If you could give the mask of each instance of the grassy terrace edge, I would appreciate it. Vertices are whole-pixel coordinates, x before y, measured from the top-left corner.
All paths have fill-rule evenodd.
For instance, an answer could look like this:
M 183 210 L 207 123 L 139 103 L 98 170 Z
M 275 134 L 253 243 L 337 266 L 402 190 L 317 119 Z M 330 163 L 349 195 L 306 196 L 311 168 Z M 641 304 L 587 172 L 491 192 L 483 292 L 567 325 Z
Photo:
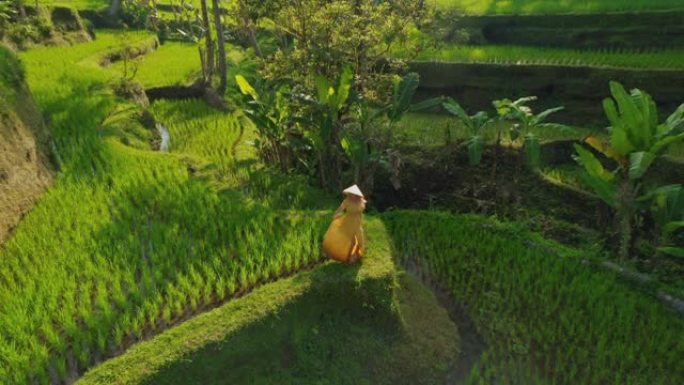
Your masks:
M 672 71 L 684 71 L 684 64 L 680 59 L 684 54 L 684 49 L 677 49 L 673 48 L 656 51 L 630 50 L 586 50 L 566 48 L 550 48 L 519 46 L 491 45 L 478 46 L 458 45 L 446 45 L 439 48 L 429 48 L 412 58 L 406 52 L 396 52 L 397 57 L 406 59 L 418 63 L 453 63 L 476 64 L 520 65 L 575 67 L 611 69 L 649 70 Z
M 136 344 L 120 356 L 108 360 L 87 372 L 76 384 L 82 385 L 109 384 L 132 384 L 143 383 L 168 366 L 212 344 L 219 343 L 228 339 L 243 328 L 278 312 L 292 302 L 305 296 L 325 294 L 322 298 L 329 298 L 331 292 L 340 291 L 346 292 L 350 299 L 347 304 L 351 306 L 373 306 L 381 319 L 389 319 L 395 310 L 391 291 L 395 286 L 395 270 L 390 251 L 389 240 L 382 224 L 378 219 L 369 218 L 366 225 L 370 244 L 368 255 L 358 269 L 333 262 L 325 263 L 313 270 L 302 272 L 290 277 L 260 287 L 243 297 L 233 300 L 218 308 L 197 316 L 146 341 Z

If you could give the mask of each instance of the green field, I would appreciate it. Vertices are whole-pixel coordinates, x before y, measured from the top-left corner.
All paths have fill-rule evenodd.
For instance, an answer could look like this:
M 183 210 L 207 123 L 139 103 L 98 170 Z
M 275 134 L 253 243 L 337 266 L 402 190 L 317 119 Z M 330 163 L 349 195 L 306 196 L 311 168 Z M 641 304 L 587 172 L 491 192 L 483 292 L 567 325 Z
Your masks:
M 438 6 L 447 9 L 456 9 L 464 13 L 477 15 L 488 14 L 548 14 L 571 13 L 600 13 L 609 12 L 640 11 L 684 9 L 684 4 L 678 0 L 600 0 L 588 1 L 566 0 L 461 0 L 434 0 Z
M 138 82 L 147 87 L 164 86 L 168 85 L 185 84 L 194 79 L 200 72 L 200 61 L 197 48 L 194 44 L 177 42 L 167 42 L 161 49 L 137 59 L 133 60 L 131 64 L 132 70 L 135 74 L 133 80 Z M 123 70 L 123 63 L 120 61 L 108 68 L 109 72 L 113 74 L 121 74 Z
M 73 357 L 81 368 L 91 365 L 94 358 L 128 344 L 212 303 L 220 302 L 265 281 L 288 274 L 318 260 L 318 239 L 328 216 L 312 211 L 305 215 L 274 210 L 253 199 L 240 187 L 249 176 L 248 170 L 236 171 L 230 149 L 239 137 L 240 117 L 217 112 L 197 103 L 163 104 L 154 107 L 179 142 L 170 155 L 151 151 L 149 132 L 138 128 L 139 149 L 124 145 L 128 129 L 114 124 L 102 127 L 99 123 L 112 114 L 118 101 L 103 88 L 108 80 L 106 71 L 77 63 L 112 48 L 114 34 L 101 32 L 97 41 L 73 47 L 39 48 L 22 55 L 36 100 L 51 122 L 62 171 L 54 186 L 16 230 L 0 251 L 0 335 L 2 354 L 0 377 L 22 384 L 29 375 L 42 380 L 47 379 L 49 366 L 65 379 L 67 375 L 67 357 Z M 307 191 L 290 191 L 290 202 L 306 198 Z
M 104 8 L 108 6 L 109 1 L 105 0 L 37 0 L 37 3 L 48 6 L 63 6 L 70 7 L 78 9 L 93 9 L 95 10 Z M 31 4 L 30 0 L 27 4 Z
M 487 345 L 480 360 L 470 374 L 467 384 L 511 383 L 516 384 L 677 384 L 684 374 L 680 361 L 684 353 L 684 341 L 681 337 L 684 320 L 643 294 L 625 287 L 615 275 L 592 271 L 579 260 L 591 257 L 591 253 L 565 248 L 528 234 L 521 226 L 496 223 L 482 218 L 423 211 L 397 211 L 382 215 L 393 241 L 395 256 L 406 264 L 419 266 L 433 274 L 459 302 L 474 310 L 471 314 Z
M 684 296 L 684 263 L 676 254 L 684 238 L 684 193 L 674 189 L 684 157 L 684 114 L 661 125 L 649 99 L 625 94 L 615 111 L 604 101 L 609 119 L 576 127 L 548 124 L 583 110 L 577 100 L 602 107 L 597 95 L 585 96 L 583 85 L 543 88 L 544 99 L 522 106 L 490 102 L 486 88 L 528 79 L 500 79 L 501 66 L 448 65 L 438 62 L 617 68 L 599 73 L 671 76 L 684 70 L 684 49 L 586 50 L 489 45 L 474 46 L 437 42 L 408 22 L 406 45 L 383 52 L 382 73 L 372 73 L 380 61 L 362 62 L 369 41 L 399 28 L 374 24 L 367 37 L 353 35 L 366 16 L 355 12 L 352 24 L 334 8 L 353 5 L 321 0 L 320 7 L 338 18 L 309 34 L 304 22 L 315 9 L 288 8 L 253 34 L 227 14 L 227 90 L 217 90 L 218 76 L 201 83 L 200 44 L 168 40 L 162 45 L 153 31 L 97 29 L 94 41 L 77 44 L 51 40 L 48 25 L 19 53 L 0 45 L 0 105 L 26 82 L 48 128 L 56 178 L 0 243 L 0 385 L 216 385 L 223 384 L 290 385 L 679 385 L 684 383 L 684 318 L 666 296 Z M 461 0 L 430 0 L 440 7 L 475 15 L 592 13 L 684 9 L 684 0 Z M 349 265 L 327 260 L 321 246 L 342 188 L 358 182 L 369 200 L 363 224 L 368 242 L 359 264 Z M 457 89 L 458 103 L 488 106 L 486 118 L 441 99 L 421 110 L 416 102 L 450 80 L 442 67 L 464 67 L 496 71 L 482 83 Z M 140 91 L 167 86 L 179 88 L 192 84 L 212 89 L 195 99 L 170 95 L 150 103 Z M 434 78 L 403 73 L 404 63 L 393 63 L 393 58 L 435 63 Z M 107 0 L 37 0 L 39 4 L 102 10 Z M 566 99 L 568 111 L 535 118 L 539 105 L 553 104 L 565 90 L 577 99 Z M 34 25 L 2 13 L 0 26 L 9 25 L 18 34 Z M 575 160 L 593 142 L 596 161 Z M 0 164 L 0 195 L 10 173 Z M 257 58 L 251 37 L 263 44 L 265 55 Z M 665 152 L 656 143 L 665 137 L 676 143 Z M 0 115 L 0 137 L 13 134 Z M 120 53 L 131 49 L 138 56 L 122 62 Z M 206 103 L 213 96 L 220 99 L 221 110 Z M 170 139 L 167 149 L 159 146 L 166 132 Z

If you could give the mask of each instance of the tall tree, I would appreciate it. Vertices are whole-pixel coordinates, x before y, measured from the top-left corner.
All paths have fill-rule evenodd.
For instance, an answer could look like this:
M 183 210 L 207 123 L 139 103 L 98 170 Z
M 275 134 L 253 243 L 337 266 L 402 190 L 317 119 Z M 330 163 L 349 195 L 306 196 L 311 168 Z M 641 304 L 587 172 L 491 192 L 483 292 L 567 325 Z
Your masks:
M 227 86 L 227 69 L 224 31 L 221 16 L 221 9 L 219 4 L 219 0 L 212 0 L 215 28 L 217 34 L 218 56 L 218 64 L 220 80 L 218 91 L 221 96 L 225 93 Z
M 205 37 L 206 49 L 204 61 L 204 68 L 205 82 L 210 84 L 212 78 L 215 65 L 214 52 L 214 44 L 212 36 L 211 23 L 209 17 L 207 4 L 207 0 L 201 0 L 201 8 L 202 22 L 203 28 L 205 32 Z

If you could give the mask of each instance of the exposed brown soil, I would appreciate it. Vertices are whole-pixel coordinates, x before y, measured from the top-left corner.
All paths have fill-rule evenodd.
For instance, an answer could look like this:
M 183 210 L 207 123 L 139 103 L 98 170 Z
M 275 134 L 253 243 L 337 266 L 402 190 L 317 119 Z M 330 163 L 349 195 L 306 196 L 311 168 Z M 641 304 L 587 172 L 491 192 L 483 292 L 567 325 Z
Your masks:
M 15 102 L 10 102 L 4 99 L 0 99 L 0 242 L 4 240 L 24 215 L 34 204 L 42 192 L 49 186 L 54 174 L 54 168 L 51 163 L 50 158 L 49 141 L 47 129 L 27 87 L 23 85 L 17 92 Z

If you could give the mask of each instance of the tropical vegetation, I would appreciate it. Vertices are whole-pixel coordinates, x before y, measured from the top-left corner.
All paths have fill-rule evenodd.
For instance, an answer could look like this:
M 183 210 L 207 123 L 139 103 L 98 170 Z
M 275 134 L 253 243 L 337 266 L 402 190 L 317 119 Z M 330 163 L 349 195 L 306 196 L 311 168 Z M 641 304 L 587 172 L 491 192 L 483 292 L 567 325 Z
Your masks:
M 463 66 L 493 64 L 615 69 L 639 79 L 681 75 L 680 48 L 596 49 L 457 44 L 439 31 L 457 29 L 461 12 L 478 15 L 682 10 L 673 0 L 621 2 L 474 1 L 200 0 L 170 2 L 41 0 L 0 2 L 0 60 L 0 98 L 11 101 L 17 89 L 29 89 L 50 131 L 49 154 L 57 171 L 52 185 L 0 243 L 0 383 L 16 384 L 271 383 L 324 384 L 495 384 L 679 384 L 683 381 L 684 193 L 683 179 L 684 105 L 662 80 L 638 89 L 618 80 L 594 86 L 605 94 L 582 96 L 594 107 L 581 110 L 563 98 L 593 80 L 589 74 L 564 91 L 526 78 L 489 99 L 487 91 L 506 79 L 454 89 L 435 85 L 453 74 L 425 72 L 419 62 L 453 62 Z M 368 198 L 367 229 L 369 249 L 359 265 L 349 266 L 327 261 L 319 246 L 342 188 L 357 183 Z M 55 10 L 73 22 L 69 30 L 56 22 Z M 602 123 L 582 118 L 597 109 Z M 0 169 L 0 193 L 8 174 Z

